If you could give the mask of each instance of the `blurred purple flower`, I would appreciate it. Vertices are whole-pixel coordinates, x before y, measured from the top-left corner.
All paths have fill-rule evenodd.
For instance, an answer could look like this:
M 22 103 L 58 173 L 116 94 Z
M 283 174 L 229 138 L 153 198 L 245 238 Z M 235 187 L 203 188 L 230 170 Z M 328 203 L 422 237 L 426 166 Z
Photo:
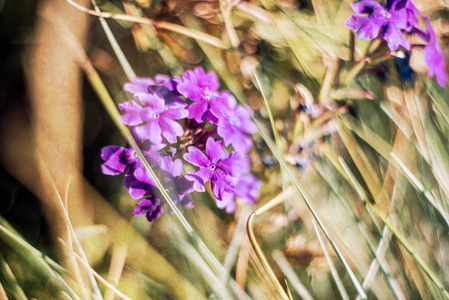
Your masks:
M 426 18 L 426 23 L 428 35 L 428 44 L 424 48 L 424 59 L 428 67 L 428 73 L 429 77 L 433 77 L 435 75 L 438 82 L 440 86 L 445 87 L 447 79 L 445 60 L 443 52 L 437 41 L 436 36 L 428 16 Z
M 227 91 L 218 92 L 219 84 L 217 76 L 212 72 L 205 73 L 204 69 L 201 67 L 196 67 L 193 71 L 191 70 L 185 72 L 182 77 L 182 81 L 178 83 L 177 90 L 185 97 L 195 102 L 188 107 L 189 113 L 188 118 L 195 119 L 198 123 L 202 123 L 206 118 L 213 124 L 217 124 L 218 120 L 227 116 L 228 112 L 235 108 L 237 103 L 235 98 Z
M 227 118 L 220 119 L 217 126 L 217 131 L 218 135 L 222 137 L 226 146 L 232 144 L 233 148 L 237 151 L 241 153 L 247 153 L 251 148 L 253 144 L 252 138 L 244 134 L 245 133 L 253 134 L 258 131 L 257 127 L 251 119 L 250 113 L 241 105 L 238 105 L 233 115 Z
M 146 214 L 146 219 L 151 222 L 152 221 L 157 218 L 159 218 L 162 214 L 164 210 L 161 204 L 161 200 L 157 198 L 152 197 L 150 198 L 144 199 L 139 202 L 138 203 L 134 209 L 133 214 L 136 216 L 143 215 L 141 214 Z
M 180 105 L 165 105 L 164 99 L 155 94 L 139 94 L 135 96 L 137 101 L 143 104 L 144 108 L 134 101 L 125 102 L 119 105 L 120 109 L 126 113 L 122 117 L 122 121 L 125 125 L 136 126 L 134 130 L 137 137 L 141 140 L 148 140 L 154 144 L 161 144 L 163 135 L 169 143 L 175 143 L 178 137 L 183 135 L 184 131 L 182 127 L 176 120 L 186 118 L 189 112 L 185 109 L 186 104 Z
M 200 150 L 192 145 L 188 149 L 189 152 L 183 155 L 184 159 L 199 168 L 196 172 L 186 173 L 185 178 L 194 182 L 194 190 L 201 192 L 205 191 L 204 185 L 207 181 L 211 180 L 212 191 L 217 200 L 222 200 L 224 192 L 233 193 L 234 191 L 234 186 L 232 182 L 232 176 L 238 176 L 240 173 L 240 167 L 238 163 L 240 159 L 240 156 L 237 152 L 233 151 L 229 157 L 222 145 L 222 141 L 209 137 L 206 143 L 206 150 L 207 156 Z
M 179 159 L 174 160 L 169 156 L 163 157 L 153 169 L 159 174 L 159 178 L 163 186 L 180 208 L 184 208 L 185 207 L 190 208 L 194 206 L 194 201 L 185 195 L 194 191 L 193 183 L 185 178 L 180 176 L 182 172 L 182 168 L 183 162 Z M 157 188 L 155 183 L 146 169 L 142 167 L 135 170 L 134 175 L 136 180 L 130 187 L 130 193 L 135 198 L 139 198 L 151 195 L 158 198 L 162 199 L 162 196 Z
M 238 177 L 233 180 L 234 186 L 238 187 L 234 193 L 224 193 L 222 201 L 216 201 L 217 207 L 221 209 L 226 209 L 226 213 L 230 213 L 234 212 L 236 207 L 235 198 L 238 198 L 243 201 L 247 203 L 253 203 L 258 200 L 259 195 L 259 191 L 261 187 L 261 182 L 254 175 L 250 174 L 246 174 Z
M 412 4 L 410 0 L 391 0 L 386 2 L 386 8 L 379 2 L 372 0 L 361 0 L 350 4 L 356 14 L 353 15 L 345 21 L 345 26 L 358 32 L 354 35 L 358 38 L 371 40 L 379 36 L 386 41 L 390 50 L 396 50 L 400 45 L 410 51 L 410 44 L 403 36 L 400 30 L 410 31 L 418 22 L 414 13 L 420 14 L 416 7 Z
M 141 161 L 136 155 L 134 149 L 129 149 L 122 147 L 113 145 L 102 148 L 101 155 L 102 158 L 105 162 L 101 165 L 103 174 L 113 176 L 118 175 L 122 173 L 129 168 L 134 169 L 136 165 L 139 166 L 141 165 Z

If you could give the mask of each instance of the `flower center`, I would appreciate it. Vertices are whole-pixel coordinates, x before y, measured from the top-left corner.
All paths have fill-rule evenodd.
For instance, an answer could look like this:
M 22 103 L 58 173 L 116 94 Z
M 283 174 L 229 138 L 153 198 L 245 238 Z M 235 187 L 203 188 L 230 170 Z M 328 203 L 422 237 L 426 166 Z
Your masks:
M 154 113 L 153 116 L 153 118 L 157 119 L 158 118 L 161 116 L 157 113 Z
M 241 127 L 241 123 L 239 119 L 236 117 L 232 117 L 229 119 L 229 123 L 234 126 L 237 127 Z
M 382 9 L 381 14 L 387 18 L 390 18 L 391 17 L 391 13 L 387 12 L 389 11 L 383 10 Z
M 209 167 L 211 171 L 215 171 L 217 167 L 215 166 L 217 165 L 212 165 Z

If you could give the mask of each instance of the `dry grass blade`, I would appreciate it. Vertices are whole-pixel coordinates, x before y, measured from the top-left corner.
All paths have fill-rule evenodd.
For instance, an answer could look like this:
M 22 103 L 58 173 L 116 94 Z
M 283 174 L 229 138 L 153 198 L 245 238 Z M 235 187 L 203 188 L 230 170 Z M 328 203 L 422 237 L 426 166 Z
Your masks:
M 77 253 L 73 252 L 73 254 L 80 263 L 90 270 L 90 271 L 93 275 L 98 280 L 111 290 L 118 296 L 123 299 L 128 300 L 133 300 L 127 296 L 114 287 L 114 285 L 110 283 L 106 280 L 93 269 L 89 266 L 89 264 L 85 262 L 83 258 L 80 257 Z M 68 244 L 63 240 L 59 238 L 58 241 L 64 246 L 69 248 L 70 249 Z
M 99 17 L 126 21 L 135 23 L 146 24 L 152 24 L 154 27 L 170 31 L 184 35 L 188 37 L 208 43 L 218 48 L 225 49 L 227 48 L 220 39 L 200 31 L 193 29 L 188 28 L 175 24 L 163 21 L 155 21 L 147 18 L 135 16 L 131 16 L 124 14 L 115 14 L 104 12 L 99 12 L 92 10 L 86 8 L 82 6 L 71 0 L 65 0 L 70 4 L 76 8 L 88 14 Z
M 4 280 L 3 284 L 4 284 L 11 290 L 14 295 L 14 297 L 20 300 L 24 300 L 28 298 L 20 286 L 14 274 L 6 261 L 0 251 L 0 274 L 4 276 L 2 276 Z M 3 288 L 3 286 L 1 286 L 0 297 L 0 299 L 8 299 L 5 292 Z
M 126 259 L 128 246 L 125 244 L 118 244 L 114 246 L 112 252 L 111 262 L 108 275 L 108 281 L 115 287 L 118 285 Z M 104 300 L 114 300 L 114 292 L 110 289 L 106 289 L 104 296 Z
M 282 253 L 281 251 L 277 250 L 273 251 L 272 255 L 274 259 L 280 268 L 300 297 L 305 300 L 312 300 L 314 299 L 310 294 L 305 286 L 303 285 L 290 264 Z
M 350 298 L 349 297 L 338 273 L 327 250 L 323 240 L 317 228 L 315 220 L 312 220 L 312 223 L 324 254 L 326 258 L 326 260 L 330 268 L 332 276 L 334 279 L 341 296 L 343 300 L 349 300 Z M 366 294 L 362 296 L 362 295 L 359 294 L 360 297 L 363 297 L 363 299 L 367 299 L 367 298 Z

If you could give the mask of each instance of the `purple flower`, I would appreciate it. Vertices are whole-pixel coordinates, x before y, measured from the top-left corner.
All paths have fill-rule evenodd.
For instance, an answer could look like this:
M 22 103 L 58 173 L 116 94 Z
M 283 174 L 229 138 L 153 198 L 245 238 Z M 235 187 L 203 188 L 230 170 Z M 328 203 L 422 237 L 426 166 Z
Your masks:
M 177 158 L 174 162 L 170 156 L 166 156 L 157 162 L 158 164 L 152 168 L 158 173 L 162 184 L 179 208 L 192 208 L 195 202 L 185 195 L 194 191 L 193 183 L 185 178 L 180 176 L 182 172 L 182 161 Z M 135 170 L 133 175 L 135 176 L 136 181 L 133 182 L 129 189 L 132 196 L 136 199 L 151 195 L 162 200 L 163 198 L 156 186 L 156 185 L 148 171 L 143 167 Z
M 146 219 L 151 222 L 155 219 L 160 217 L 164 211 L 162 206 L 161 203 L 160 199 L 151 197 L 151 198 L 144 199 L 139 202 L 134 209 L 133 214 L 136 216 L 143 215 L 141 214 L 146 214 Z
M 199 167 L 198 171 L 185 174 L 186 179 L 194 182 L 194 190 L 201 192 L 205 191 L 204 185 L 207 181 L 211 180 L 212 191 L 217 200 L 222 200 L 224 192 L 233 193 L 234 191 L 234 186 L 232 182 L 232 176 L 238 176 L 240 172 L 240 168 L 238 162 L 240 159 L 240 155 L 234 151 L 229 157 L 222 145 L 222 141 L 209 137 L 206 143 L 206 150 L 207 156 L 197 148 L 193 146 L 188 147 L 188 152 L 183 155 L 184 159 L 194 165 Z
M 207 118 L 212 124 L 217 124 L 218 120 L 227 116 L 227 113 L 235 107 L 237 103 L 235 98 L 228 91 L 217 92 L 219 85 L 218 79 L 213 72 L 209 72 L 206 74 L 202 67 L 197 67 L 192 71 L 190 70 L 185 72 L 182 77 L 182 81 L 178 83 L 177 90 L 185 97 L 195 102 L 188 107 L 189 113 L 188 118 L 195 119 L 198 123 L 202 123 Z
M 233 148 L 237 151 L 241 153 L 246 153 L 252 148 L 253 142 L 251 138 L 243 133 L 255 134 L 258 130 L 257 127 L 251 119 L 250 115 L 246 109 L 242 105 L 238 105 L 235 111 L 234 115 L 227 118 L 220 119 L 218 123 L 217 131 L 218 135 L 222 137 L 226 146 L 232 144 Z
M 246 174 L 233 179 L 234 185 L 239 188 L 233 193 L 224 193 L 223 200 L 216 202 L 217 207 L 221 209 L 226 209 L 226 213 L 233 213 L 236 207 L 235 198 L 238 198 L 243 201 L 247 203 L 253 203 L 258 200 L 259 195 L 259 191 L 261 187 L 261 183 L 254 175 L 250 174 Z
M 140 140 L 150 140 L 151 143 L 156 144 L 161 144 L 163 135 L 169 143 L 175 143 L 178 136 L 182 136 L 184 132 L 182 127 L 176 120 L 187 117 L 188 112 L 185 108 L 185 105 L 165 105 L 164 99 L 155 94 L 139 94 L 135 96 L 137 101 L 143 104 L 144 108 L 134 101 L 130 101 L 120 104 L 119 108 L 126 113 L 122 117 L 122 122 L 126 125 L 135 126 L 135 133 Z
M 439 84 L 443 87 L 446 85 L 447 77 L 446 71 L 445 60 L 443 52 L 441 48 L 437 42 L 436 36 L 431 24 L 429 17 L 426 17 L 426 23 L 428 35 L 428 44 L 424 48 L 424 59 L 428 67 L 428 73 L 429 77 L 433 77 L 435 74 Z
M 102 159 L 105 161 L 102 165 L 102 172 L 106 175 L 110 175 L 114 176 L 122 173 L 129 168 L 134 169 L 136 165 L 141 165 L 141 161 L 136 155 L 134 149 L 129 149 L 117 146 L 110 145 L 103 148 L 101 154 Z
M 356 37 L 358 38 L 371 40 L 379 36 L 383 39 L 387 41 L 388 46 L 391 50 L 395 50 L 401 45 L 408 50 L 410 49 L 410 44 L 402 35 L 400 29 L 410 31 L 414 25 L 418 23 L 414 14 L 419 12 L 413 4 L 408 0 L 388 0 L 385 8 L 379 2 L 372 0 L 361 0 L 350 4 L 353 9 L 356 13 L 344 22 L 349 29 L 357 30 Z

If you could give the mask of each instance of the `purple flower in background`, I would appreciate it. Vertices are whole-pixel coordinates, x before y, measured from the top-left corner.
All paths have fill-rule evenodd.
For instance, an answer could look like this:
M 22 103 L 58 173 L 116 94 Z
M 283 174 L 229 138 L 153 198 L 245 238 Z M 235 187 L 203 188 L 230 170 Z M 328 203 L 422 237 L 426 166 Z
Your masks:
M 435 75 L 440 86 L 444 87 L 446 84 L 447 78 L 445 62 L 443 51 L 437 42 L 436 36 L 428 16 L 426 18 L 426 23 L 428 35 L 428 44 L 424 48 L 424 59 L 428 67 L 428 73 L 429 77 L 433 77 Z
M 419 23 L 418 19 L 417 19 L 416 15 L 422 17 L 421 13 L 411 1 L 412 0 L 386 0 L 386 4 L 385 5 L 386 9 L 390 11 L 393 10 L 399 10 L 405 8 L 407 15 L 406 20 L 406 24 L 404 30 L 408 31 L 408 32 Z
M 157 218 L 159 218 L 162 214 L 164 210 L 161 204 L 161 200 L 157 198 L 152 197 L 150 198 L 144 199 L 139 202 L 135 207 L 133 212 L 134 216 L 138 216 L 144 214 L 146 214 L 146 219 L 151 222 L 152 221 Z
M 217 76 L 213 72 L 209 72 L 206 74 L 202 67 L 197 67 L 192 71 L 190 70 L 185 72 L 182 77 L 182 81 L 177 84 L 177 89 L 181 95 L 195 102 L 188 107 L 189 113 L 188 118 L 195 119 L 198 123 L 202 123 L 206 118 L 213 124 L 217 124 L 218 120 L 227 116 L 230 111 L 235 108 L 237 103 L 235 98 L 227 91 L 218 92 L 219 84 Z
M 110 145 L 102 148 L 101 157 L 105 161 L 102 165 L 102 172 L 107 175 L 118 175 L 122 173 L 129 168 L 134 169 L 136 165 L 139 166 L 142 164 L 140 160 L 136 155 L 134 149 L 129 149 L 117 146 Z
M 122 117 L 122 121 L 125 125 L 136 126 L 134 130 L 138 138 L 142 140 L 148 140 L 154 144 L 161 144 L 163 135 L 169 143 L 175 143 L 178 136 L 182 136 L 184 132 L 182 127 L 176 120 L 187 117 L 188 112 L 185 108 L 185 105 L 165 105 L 164 99 L 155 94 L 139 94 L 135 96 L 137 101 L 144 105 L 144 108 L 134 101 L 125 102 L 119 105 L 120 109 L 126 113 Z
M 185 195 L 194 191 L 193 183 L 185 178 L 180 176 L 182 172 L 182 168 L 183 162 L 178 158 L 174 162 L 170 156 L 166 156 L 158 161 L 158 165 L 153 168 L 159 175 L 159 179 L 166 190 L 171 196 L 179 208 L 192 208 L 195 202 Z M 151 195 L 157 198 L 161 199 L 163 198 L 156 186 L 156 185 L 148 171 L 143 167 L 135 170 L 134 175 L 136 180 L 130 187 L 130 194 L 136 199 Z
M 379 36 L 386 41 L 390 50 L 396 50 L 400 45 L 409 50 L 411 45 L 403 36 L 400 30 L 410 31 L 418 22 L 415 16 L 415 12 L 421 15 L 414 5 L 408 0 L 391 0 L 386 2 L 386 8 L 379 2 L 372 0 L 361 0 L 350 4 L 356 14 L 353 15 L 345 21 L 345 26 L 358 32 L 354 35 L 358 38 L 371 40 Z
M 192 145 L 188 149 L 189 152 L 183 155 L 184 159 L 194 165 L 199 167 L 198 171 L 185 174 L 186 179 L 193 181 L 195 190 L 201 192 L 205 191 L 204 185 L 207 181 L 211 180 L 212 191 L 217 200 L 222 200 L 224 192 L 233 193 L 234 191 L 234 186 L 232 182 L 232 176 L 238 176 L 240 172 L 240 167 L 238 163 L 240 159 L 240 155 L 234 151 L 229 157 L 222 145 L 222 141 L 209 137 L 206 143 L 206 150 L 207 156 L 200 150 Z
M 254 175 L 250 174 L 246 174 L 233 179 L 234 186 L 238 187 L 234 193 L 224 193 L 223 200 L 216 202 L 217 207 L 221 209 L 226 209 L 226 213 L 233 213 L 236 207 L 235 198 L 238 198 L 247 203 L 253 203 L 258 200 L 259 195 L 259 191 L 261 187 L 261 183 Z
M 242 105 L 238 105 L 233 115 L 227 118 L 220 119 L 218 123 L 217 131 L 218 135 L 222 137 L 226 146 L 232 144 L 233 148 L 237 151 L 243 153 L 247 153 L 251 148 L 253 144 L 252 138 L 244 134 L 246 133 L 253 134 L 258 131 L 257 127 L 251 119 L 250 114 Z

